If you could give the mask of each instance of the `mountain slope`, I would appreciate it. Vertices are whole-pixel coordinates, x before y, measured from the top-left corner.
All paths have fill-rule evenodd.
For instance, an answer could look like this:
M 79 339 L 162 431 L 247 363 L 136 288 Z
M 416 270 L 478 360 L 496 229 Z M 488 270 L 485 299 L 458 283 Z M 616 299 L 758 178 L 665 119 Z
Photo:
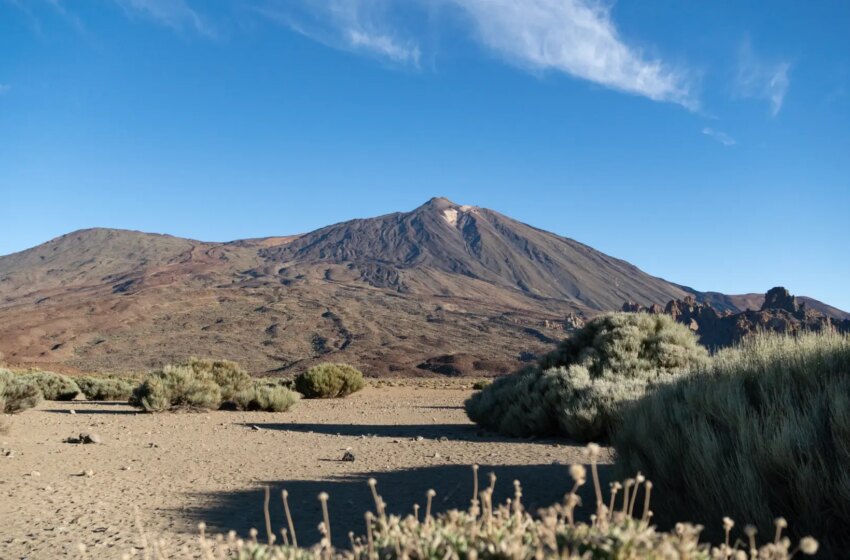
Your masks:
M 293 372 L 323 360 L 350 361 L 374 375 L 421 375 L 432 371 L 485 374 L 508 371 L 554 344 L 585 316 L 618 308 L 627 300 L 647 305 L 688 297 L 721 302 L 714 307 L 733 310 L 754 298 L 697 292 L 649 275 L 631 265 L 575 241 L 542 231 L 487 209 L 457 205 L 445 199 L 433 199 L 413 211 L 336 224 L 304 235 L 212 243 L 130 231 L 95 229 L 74 232 L 28 250 L 0 258 L 0 351 L 9 363 L 72 370 L 113 372 L 140 371 L 194 355 L 236 359 L 255 372 Z
M 474 279 L 503 288 L 519 291 L 531 298 L 558 299 L 575 304 L 577 308 L 595 311 L 618 308 L 625 298 L 646 304 L 684 297 L 688 293 L 675 285 L 647 274 L 627 262 L 607 256 L 583 244 L 531 227 L 488 209 L 457 205 L 443 198 L 435 198 L 410 213 L 397 213 L 366 220 L 355 220 L 327 227 L 301 237 L 286 246 L 261 251 L 262 257 L 288 265 L 345 264 L 359 272 L 359 278 L 375 286 L 409 293 L 417 275 L 429 270 Z

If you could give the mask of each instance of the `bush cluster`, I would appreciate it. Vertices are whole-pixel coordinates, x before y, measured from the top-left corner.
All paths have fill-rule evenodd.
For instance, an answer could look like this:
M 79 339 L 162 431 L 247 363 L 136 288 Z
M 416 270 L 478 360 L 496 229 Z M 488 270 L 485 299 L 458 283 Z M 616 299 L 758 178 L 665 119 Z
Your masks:
M 299 400 L 299 395 L 286 387 L 284 382 L 272 379 L 255 380 L 235 362 L 223 360 L 203 360 L 194 358 L 180 365 L 170 365 L 150 374 L 133 390 L 129 400 L 130 404 L 151 412 L 182 410 L 196 411 L 220 409 L 280 412 L 289 410 Z
M 19 378 L 24 381 L 29 382 L 37 386 L 42 395 L 45 400 L 58 401 L 67 401 L 75 399 L 80 392 L 80 390 L 74 379 L 65 375 L 43 371 L 38 371 L 19 374 Z
M 693 374 L 627 407 L 622 425 L 613 438 L 619 462 L 625 470 L 640 469 L 656 480 L 666 497 L 662 520 L 669 521 L 682 515 L 702 523 L 728 515 L 752 520 L 762 532 L 772 529 L 772 520 L 782 514 L 796 530 L 813 534 L 824 542 L 827 555 L 841 556 L 850 550 L 850 477 L 847 470 L 850 463 L 850 338 L 833 333 L 790 336 L 763 334 L 744 341 L 739 347 L 718 353 L 711 362 Z
M 130 378 L 110 377 L 102 377 L 86 376 L 75 380 L 86 399 L 96 401 L 124 401 L 130 398 L 135 388 L 139 386 L 139 381 Z
M 222 390 L 209 375 L 200 375 L 193 369 L 187 365 L 175 366 L 169 365 L 158 371 L 148 375 L 134 391 L 130 399 L 130 404 L 142 408 L 148 412 L 160 412 L 170 410 L 206 410 L 220 408 L 222 401 Z
M 237 393 L 251 388 L 254 384 L 254 379 L 235 362 L 228 360 L 217 360 L 192 358 L 183 365 L 191 369 L 198 378 L 212 380 L 221 389 L 221 395 L 224 400 L 229 400 Z
M 691 331 L 668 316 L 642 313 L 615 313 L 595 318 L 560 344 L 555 351 L 543 357 L 537 365 L 527 367 L 514 374 L 498 379 L 466 402 L 467 415 L 475 422 L 505 435 L 520 436 L 560 435 L 583 441 L 605 441 L 617 424 L 622 404 L 641 397 L 654 386 L 670 382 L 691 368 L 706 362 L 709 356 Z
M 306 398 L 339 398 L 347 396 L 360 390 L 365 386 L 363 375 L 360 371 L 347 364 L 324 363 L 312 367 L 295 378 L 295 389 Z
M 258 383 L 249 389 L 246 389 L 237 393 L 232 397 L 232 401 L 237 409 L 249 411 L 286 412 L 294 406 L 300 398 L 299 394 L 283 386 L 272 386 Z
M 10 371 L 5 369 L 0 369 L 0 413 L 9 414 L 15 414 L 36 406 L 42 399 L 42 395 L 37 385 L 33 381 L 26 380 Z

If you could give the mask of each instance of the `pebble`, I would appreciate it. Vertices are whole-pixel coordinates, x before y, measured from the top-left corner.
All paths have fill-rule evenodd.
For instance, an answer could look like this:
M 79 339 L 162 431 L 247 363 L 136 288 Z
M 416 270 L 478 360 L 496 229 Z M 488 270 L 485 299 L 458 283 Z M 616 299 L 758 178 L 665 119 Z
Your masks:
M 69 412 L 70 414 L 75 415 L 76 413 L 77 412 L 73 409 L 70 409 Z
M 424 437 L 422 436 L 416 436 L 415 441 L 419 442 L 424 440 Z

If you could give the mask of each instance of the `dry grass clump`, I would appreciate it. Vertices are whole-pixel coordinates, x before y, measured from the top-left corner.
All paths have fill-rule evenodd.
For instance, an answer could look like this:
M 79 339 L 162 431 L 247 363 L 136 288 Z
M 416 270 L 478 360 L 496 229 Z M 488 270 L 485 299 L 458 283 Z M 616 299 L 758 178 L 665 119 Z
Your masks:
M 618 421 L 622 404 L 641 397 L 654 386 L 672 381 L 688 369 L 708 361 L 707 351 L 699 345 L 693 333 L 668 316 L 639 313 L 617 313 L 597 317 L 563 341 L 555 351 L 542 358 L 539 363 L 497 380 L 465 402 L 468 416 L 478 424 L 509 436 L 560 435 L 582 441 L 605 440 Z
M 80 393 L 80 389 L 74 380 L 68 376 L 51 372 L 41 371 L 36 371 L 19 374 L 19 379 L 32 383 L 37 386 L 42 395 L 45 400 L 60 401 L 66 401 L 73 400 Z
M 195 370 L 187 366 L 165 366 L 162 370 L 149 374 L 134 391 L 129 400 L 130 404 L 142 408 L 148 412 L 160 412 L 172 410 L 203 410 L 218 409 L 222 402 L 222 390 L 209 375 L 198 374 Z
M 139 381 L 131 378 L 86 376 L 78 378 L 75 380 L 81 391 L 88 400 L 97 401 L 126 401 L 131 397 L 135 388 L 139 386 Z
M 238 392 L 231 399 L 237 409 L 249 411 L 286 412 L 294 406 L 300 398 L 299 394 L 283 386 L 272 386 L 264 384 L 255 384 L 252 388 Z
M 312 367 L 307 371 L 296 377 L 295 384 L 296 390 L 308 398 L 339 398 L 347 396 L 362 389 L 365 385 L 362 372 L 349 365 L 345 364 L 324 363 Z
M 831 333 L 790 337 L 767 333 L 745 341 L 739 347 L 721 352 L 697 374 L 661 389 L 629 407 L 623 423 L 613 438 L 619 462 L 627 470 L 641 469 L 654 478 L 665 495 L 663 519 L 667 521 L 685 516 L 700 522 L 728 515 L 752 520 L 763 534 L 773 529 L 773 519 L 781 514 L 800 532 L 813 534 L 823 541 L 827 556 L 842 557 L 850 550 L 850 410 L 850 337 Z
M 784 523 L 779 522 L 769 542 L 758 547 L 755 532 L 745 527 L 744 538 L 733 538 L 733 521 L 724 518 L 725 539 L 716 547 L 699 541 L 702 527 L 678 523 L 672 532 L 660 532 L 651 525 L 650 499 L 653 485 L 639 474 L 621 484 L 612 484 L 609 496 L 603 497 L 596 465 L 597 445 L 588 448 L 591 474 L 596 497 L 590 524 L 576 521 L 576 508 L 580 505 L 577 490 L 587 482 L 587 469 L 582 465 L 573 465 L 569 470 L 575 482 L 563 502 L 542 510 L 535 516 L 524 509 L 520 482 L 514 481 L 514 497 L 503 504 L 494 504 L 492 498 L 497 478 L 491 473 L 488 486 L 479 487 L 478 466 L 473 466 L 473 488 L 470 508 L 466 511 L 452 510 L 435 516 L 431 514 L 436 492 L 428 490 L 423 513 L 416 505 L 412 514 L 405 516 L 390 515 L 374 479 L 368 480 L 375 502 L 375 511 L 365 513 L 366 536 L 357 537 L 349 532 L 350 550 L 337 550 L 332 547 L 329 519 L 330 496 L 323 492 L 318 497 L 325 517 L 320 526 L 324 538 L 313 548 L 299 548 L 286 491 L 282 492 L 287 528 L 281 531 L 280 538 L 273 532 L 268 506 L 271 495 L 267 487 L 265 497 L 265 544 L 258 541 L 258 532 L 252 529 L 249 541 L 238 540 L 233 532 L 226 538 L 208 539 L 202 523 L 199 550 L 185 553 L 186 557 L 268 560 L 323 559 L 346 560 L 406 559 L 413 560 L 518 560 L 552 558 L 629 560 L 650 559 L 688 560 L 788 560 L 798 553 L 815 554 L 819 544 L 813 539 L 804 537 L 796 547 L 782 534 Z M 175 557 L 164 544 L 155 544 L 146 551 L 156 557 Z
M 0 413 L 7 414 L 15 414 L 36 406 L 42 399 L 42 395 L 37 385 L 32 381 L 26 380 L 10 371 L 5 369 L 0 369 Z

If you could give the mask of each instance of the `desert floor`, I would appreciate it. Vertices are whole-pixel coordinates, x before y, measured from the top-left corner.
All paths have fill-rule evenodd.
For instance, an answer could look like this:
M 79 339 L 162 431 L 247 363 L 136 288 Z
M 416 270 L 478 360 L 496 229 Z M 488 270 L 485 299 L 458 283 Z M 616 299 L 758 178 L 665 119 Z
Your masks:
M 300 545 L 316 543 L 321 513 L 317 495 L 324 490 L 330 494 L 331 526 L 336 545 L 347 546 L 348 532 L 364 533 L 363 513 L 374 506 L 366 480 L 373 475 L 391 513 L 411 512 L 414 503 L 424 504 L 427 489 L 436 489 L 435 509 L 467 508 L 472 490 L 472 463 L 481 464 L 482 487 L 490 470 L 497 474 L 497 499 L 511 496 L 515 478 L 523 482 L 523 500 L 527 508 L 543 507 L 561 499 L 571 483 L 566 465 L 584 460 L 582 447 L 555 440 L 514 440 L 483 433 L 467 419 L 461 404 L 471 393 L 469 389 L 427 387 L 409 383 L 399 387 L 371 387 L 344 400 L 305 400 L 288 413 L 233 412 L 142 414 L 121 403 L 49 402 L 11 418 L 11 428 L 0 441 L 0 559 L 78 557 L 77 543 L 87 544 L 90 558 L 119 558 L 142 543 L 141 525 L 148 538 L 164 538 L 174 550 L 197 540 L 197 524 L 203 519 L 214 533 L 232 529 L 245 536 L 252 527 L 263 528 L 263 486 L 271 486 L 273 527 L 285 526 L 279 491 L 288 489 Z M 63 442 L 81 432 L 97 433 L 103 443 L 82 445 Z M 340 461 L 348 447 L 356 457 L 354 462 Z

